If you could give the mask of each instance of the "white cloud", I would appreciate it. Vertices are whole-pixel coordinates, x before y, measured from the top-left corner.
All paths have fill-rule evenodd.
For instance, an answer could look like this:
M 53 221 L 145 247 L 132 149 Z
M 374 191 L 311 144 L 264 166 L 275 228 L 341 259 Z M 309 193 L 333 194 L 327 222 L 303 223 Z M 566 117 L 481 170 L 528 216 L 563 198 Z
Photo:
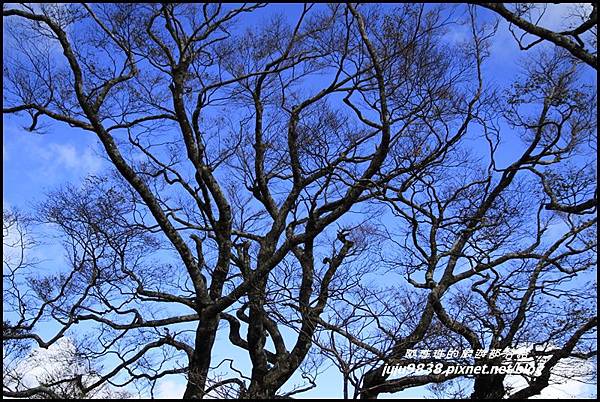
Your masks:
M 69 338 L 61 338 L 47 349 L 37 348 L 33 349 L 29 357 L 22 361 L 19 365 L 19 371 L 25 373 L 23 382 L 28 386 L 35 386 L 43 376 L 53 376 L 58 374 L 64 372 L 65 367 L 69 362 L 67 357 L 75 353 L 75 346 Z
M 577 359 L 564 359 L 552 370 L 548 387 L 542 390 L 541 394 L 533 397 L 530 399 L 561 399 L 584 398 L 590 398 L 595 392 L 595 387 L 586 383 L 586 379 L 589 379 L 589 374 L 595 371 L 595 367 L 591 363 L 582 361 Z M 513 394 L 528 385 L 522 376 L 508 376 L 506 379 L 506 384 L 511 386 Z
M 159 382 L 158 387 L 158 391 L 156 397 L 158 399 L 180 399 L 182 398 L 186 388 L 184 384 L 180 382 L 176 381 L 172 379 L 166 379 Z
M 67 337 L 62 337 L 46 349 L 37 347 L 32 350 L 27 357 L 17 363 L 9 374 L 16 375 L 19 379 L 19 385 L 15 387 L 17 390 L 30 388 L 38 386 L 40 383 L 49 379 L 56 381 L 62 379 L 72 378 L 79 374 L 83 374 L 83 383 L 90 384 L 99 379 L 98 375 L 94 374 L 89 374 L 89 370 L 86 366 L 85 362 L 78 360 L 76 353 L 77 349 L 72 339 Z M 119 389 L 106 384 L 103 384 L 89 393 L 88 397 L 96 398 L 111 399 L 117 397 L 120 399 L 132 396 L 128 390 Z M 6 381 L 7 377 L 5 372 L 5 385 L 15 386 L 10 384 L 10 380 Z M 61 392 L 69 392 L 67 388 L 63 388 Z
M 52 136 L 46 135 L 33 135 L 13 125 L 4 125 L 5 131 L 9 131 L 3 140 L 3 150 L 5 158 L 3 164 L 5 169 L 4 176 L 17 174 L 24 179 L 28 178 L 24 182 L 37 181 L 38 178 L 44 178 L 44 184 L 50 184 L 98 173 L 102 169 L 104 161 L 97 151 L 94 144 L 80 139 L 72 143 L 54 142 Z
M 91 174 L 95 173 L 101 168 L 102 161 L 92 150 L 91 148 L 85 148 L 83 151 L 70 144 L 62 144 L 52 143 L 48 145 L 47 153 L 44 153 L 44 157 L 48 160 L 52 160 L 59 165 L 63 166 L 64 168 L 77 170 Z

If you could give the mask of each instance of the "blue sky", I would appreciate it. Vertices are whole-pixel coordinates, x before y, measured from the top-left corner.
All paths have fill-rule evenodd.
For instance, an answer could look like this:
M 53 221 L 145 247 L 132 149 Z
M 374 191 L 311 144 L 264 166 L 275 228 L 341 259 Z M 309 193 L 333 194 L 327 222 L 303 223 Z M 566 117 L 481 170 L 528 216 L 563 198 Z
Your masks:
M 42 200 L 46 192 L 68 182 L 78 185 L 87 175 L 102 173 L 109 165 L 96 139 L 92 134 L 44 119 L 44 129 L 42 134 L 29 132 L 24 128 L 30 124 L 24 116 L 5 116 L 3 120 L 3 207 L 17 207 L 26 211 Z M 491 55 L 484 67 L 485 81 L 500 87 L 511 81 L 519 70 L 519 59 L 526 55 L 518 49 L 505 24 L 501 23 L 490 50 Z M 339 397 L 342 383 L 337 371 L 333 367 L 319 377 L 317 388 L 302 395 L 306 397 L 316 397 L 329 398 Z M 246 352 L 238 348 L 232 349 L 228 346 L 227 335 L 228 328 L 225 324 L 219 335 L 224 341 L 214 349 L 214 361 L 227 357 L 236 357 L 236 366 L 246 369 L 249 365 L 238 362 L 249 361 Z M 250 26 L 260 23 L 261 18 L 268 18 L 271 13 L 281 13 L 292 18 L 300 11 L 300 5 L 278 4 L 269 6 L 255 15 L 244 18 L 244 24 Z M 183 379 L 171 377 L 162 381 L 159 387 L 159 395 L 164 396 L 180 396 L 185 383 Z M 60 266 L 63 253 L 62 248 L 56 245 L 44 244 L 42 249 L 38 251 L 50 263 L 44 266 Z M 569 6 L 554 7 L 543 22 L 551 28 L 561 21 Z M 518 149 L 518 138 L 509 136 L 502 138 L 508 160 Z M 465 27 L 456 26 L 449 35 L 448 41 L 459 41 L 465 38 L 467 32 Z M 423 389 L 414 388 L 393 396 L 400 398 L 411 398 L 428 395 Z M 479 9 L 480 15 L 485 19 L 489 19 L 490 13 Z M 464 11 L 464 6 L 458 6 L 455 12 L 459 13 Z M 298 382 L 299 378 L 294 378 L 287 385 Z M 585 393 L 590 390 L 580 389 Z M 3 52 L 7 52 L 6 44 Z

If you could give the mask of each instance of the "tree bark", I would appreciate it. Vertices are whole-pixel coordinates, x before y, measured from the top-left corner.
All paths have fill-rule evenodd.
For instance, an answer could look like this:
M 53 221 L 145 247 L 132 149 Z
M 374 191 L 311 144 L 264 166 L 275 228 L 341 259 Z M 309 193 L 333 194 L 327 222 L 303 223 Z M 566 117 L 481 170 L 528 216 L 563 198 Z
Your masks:
M 183 399 L 201 399 L 205 396 L 204 392 L 206 385 L 206 381 L 211 361 L 211 353 L 216 337 L 216 333 L 218 328 L 219 318 L 219 314 L 209 313 L 201 314 L 201 319 L 196 332 L 195 346 L 192 358 L 189 364 L 188 377 L 188 381 Z
M 471 399 L 502 399 L 506 393 L 503 382 L 506 375 L 480 375 L 475 378 L 474 389 L 473 393 L 471 395 Z

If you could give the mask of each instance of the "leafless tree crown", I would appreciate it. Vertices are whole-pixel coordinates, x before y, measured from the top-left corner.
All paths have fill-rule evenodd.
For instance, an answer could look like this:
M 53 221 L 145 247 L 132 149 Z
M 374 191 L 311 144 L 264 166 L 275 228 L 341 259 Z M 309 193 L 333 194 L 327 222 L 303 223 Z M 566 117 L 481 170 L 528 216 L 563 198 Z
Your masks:
M 3 395 L 7 397 L 91 397 L 137 386 L 154 396 L 156 383 L 172 374 L 186 376 L 185 397 L 276 398 L 298 395 L 320 385 L 319 375 L 331 365 L 341 373 L 340 397 L 370 398 L 428 384 L 433 394 L 479 398 L 523 398 L 536 395 L 556 381 L 558 366 L 576 360 L 585 368 L 596 355 L 596 87 L 588 66 L 596 67 L 596 52 L 585 47 L 581 37 L 595 31 L 596 6 L 581 24 L 565 32 L 550 32 L 525 19 L 529 10 L 512 11 L 501 3 L 450 9 L 437 5 L 407 4 L 396 7 L 346 4 L 305 4 L 269 12 L 267 4 L 3 4 L 5 31 L 3 114 L 25 116 L 29 132 L 66 125 L 96 137 L 111 169 L 50 192 L 31 214 L 5 209 L 3 217 L 4 266 L 3 271 Z M 407 357 L 407 349 L 503 349 L 535 345 L 530 356 L 542 374 L 522 377 L 523 385 L 513 389 L 505 375 L 411 375 L 393 378 L 383 370 L 386 365 L 434 361 Z M 554 48 L 523 53 L 522 71 L 508 87 L 497 87 L 487 64 L 498 25 L 481 23 L 478 12 L 488 8 L 538 39 L 556 44 Z M 46 376 L 33 385 L 23 377 L 23 361 L 33 347 L 48 348 L 67 337 L 72 343 L 72 372 Z M 44 269 L 32 250 L 49 227 L 65 248 L 65 265 Z M 498 364 L 498 357 L 484 356 L 447 359 L 444 364 Z M 451 40 L 449 33 L 459 28 L 465 37 Z M 222 353 L 246 356 L 243 363 Z M 577 377 L 589 380 L 592 373 L 582 372 Z

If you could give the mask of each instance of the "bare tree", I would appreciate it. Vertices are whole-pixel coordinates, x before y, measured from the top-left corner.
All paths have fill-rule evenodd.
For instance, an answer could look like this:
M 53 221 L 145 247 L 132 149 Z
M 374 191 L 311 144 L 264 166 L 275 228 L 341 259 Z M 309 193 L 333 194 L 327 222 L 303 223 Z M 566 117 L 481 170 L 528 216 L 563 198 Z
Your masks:
M 331 227 L 355 205 L 371 196 L 368 189 L 414 167 L 414 159 L 386 163 L 391 146 L 408 138 L 424 124 L 456 111 L 450 100 L 452 82 L 469 78 L 466 69 L 432 65 L 442 56 L 432 39 L 445 23 L 438 14 L 427 14 L 422 6 L 405 7 L 405 19 L 370 11 L 366 18 L 352 5 L 304 6 L 291 26 L 283 17 L 274 17 L 259 29 L 232 30 L 237 20 L 262 8 L 263 4 L 226 7 L 220 5 L 21 5 L 2 8 L 14 51 L 5 62 L 5 113 L 27 112 L 31 117 L 30 131 L 38 129 L 41 119 L 51 119 L 95 134 L 117 173 L 116 177 L 90 179 L 82 192 L 71 187 L 53 194 L 41 209 L 43 222 L 58 226 L 67 242 L 71 267 L 61 275 L 29 281 L 37 308 L 19 310 L 4 338 L 31 340 L 46 348 L 82 322 L 97 323 L 101 343 L 87 351 L 87 357 L 111 356 L 114 367 L 84 388 L 85 392 L 108 381 L 125 385 L 134 380 L 154 381 L 168 374 L 185 373 L 189 379 L 185 398 L 200 397 L 223 386 L 238 385 L 240 397 L 273 397 L 304 362 L 339 268 L 357 249 L 351 228 Z M 228 322 L 230 343 L 248 351 L 252 366 L 248 384 L 237 377 L 208 382 L 214 344 L 220 322 Z M 280 333 L 277 316 L 287 322 L 294 313 L 298 335 L 291 345 Z M 418 166 L 439 157 L 454 139 L 442 136 L 433 149 L 417 152 L 426 158 Z M 60 330 L 46 340 L 36 332 L 44 317 L 60 323 Z M 287 265 L 298 280 L 298 288 L 270 290 L 282 278 Z M 168 248 L 177 254 L 172 264 L 158 264 L 148 261 Z M 4 389 L 6 396 L 30 395 L 32 390 Z M 373 23 L 384 29 L 384 37 L 370 38 Z M 175 324 L 195 323 L 195 330 L 170 330 Z M 245 337 L 239 333 L 242 325 L 248 329 Z M 411 65 L 419 54 L 424 59 Z
M 597 7 L 595 3 L 559 6 L 572 8 L 569 15 L 565 13 L 565 20 L 571 26 L 565 26 L 563 31 L 546 29 L 540 23 L 548 11 L 548 7 L 559 7 L 555 5 L 526 3 L 516 5 L 512 10 L 501 3 L 476 3 L 481 6 L 493 11 L 510 23 L 510 31 L 517 42 L 521 50 L 528 50 L 540 43 L 547 41 L 569 52 L 576 60 L 580 60 L 597 70 Z M 547 176 L 537 173 L 544 185 L 544 191 L 548 194 L 550 201 L 545 208 L 568 213 L 587 213 L 594 209 L 597 204 L 597 188 L 586 198 L 573 202 L 572 195 L 566 194 L 563 186 L 567 186 L 565 179 L 559 173 Z M 526 44 L 529 36 L 537 38 Z M 580 176 L 578 180 L 584 182 L 589 179 Z
M 587 169 L 594 158 L 596 125 L 594 88 L 585 85 L 571 59 L 559 51 L 543 57 L 543 64 L 531 61 L 523 77 L 515 82 L 513 92 L 504 97 L 494 96 L 494 113 L 479 121 L 481 134 L 474 138 L 488 144 L 488 154 L 475 159 L 470 148 L 458 146 L 442 160 L 413 175 L 399 176 L 382 187 L 378 196 L 404 224 L 389 236 L 390 246 L 398 251 L 382 259 L 392 272 L 398 272 L 413 289 L 389 283 L 338 301 L 332 306 L 342 318 L 327 327 L 339 339 L 324 346 L 342 367 L 371 366 L 353 382 L 362 398 L 373 398 L 382 393 L 395 393 L 411 387 L 440 383 L 435 390 L 444 393 L 443 385 L 462 377 L 473 381 L 471 399 L 524 398 L 538 394 L 553 382 L 552 374 L 560 362 L 593 359 L 597 353 L 595 345 L 597 321 L 595 300 L 596 234 L 597 221 L 595 209 L 555 211 L 547 207 L 550 197 L 542 177 L 551 177 L 551 172 L 560 171 L 571 184 L 563 187 L 571 203 L 586 197 L 595 189 L 595 172 Z M 503 350 L 525 345 L 533 348 L 529 357 L 539 371 L 534 375 L 525 375 L 528 386 L 510 390 L 505 375 L 464 376 L 452 374 L 405 375 L 393 379 L 383 367 L 399 364 L 441 362 L 451 364 L 498 365 L 504 357 L 500 355 L 456 356 L 443 361 L 432 356 L 417 359 L 406 352 L 415 349 Z M 520 149 L 508 161 L 501 127 L 508 127 L 520 136 Z M 340 339 L 364 351 L 349 356 Z M 583 375 L 572 371 L 567 376 L 572 379 Z M 357 308 L 362 308 L 363 317 L 358 319 Z M 348 331 L 348 322 L 356 329 Z
M 147 386 L 153 396 L 157 381 L 169 375 L 186 375 L 185 398 L 222 397 L 251 398 L 291 397 L 315 387 L 323 356 L 333 359 L 343 376 L 345 397 L 370 397 L 419 385 L 443 383 L 460 376 L 431 375 L 389 379 L 382 366 L 404 361 L 407 348 L 455 345 L 477 347 L 533 341 L 545 347 L 538 357 L 551 356 L 547 371 L 514 395 L 532 395 L 547 386 L 554 361 L 593 356 L 583 348 L 596 325 L 587 310 L 593 302 L 567 285 L 576 274 L 594 269 L 593 208 L 588 202 L 595 175 L 585 152 L 595 145 L 595 96 L 577 80 L 578 64 L 558 53 L 532 68 L 506 99 L 486 87 L 482 68 L 495 27 L 481 28 L 469 8 L 471 37 L 462 44 L 444 39 L 455 18 L 437 6 L 405 5 L 396 9 L 348 4 L 300 5 L 289 15 L 263 14 L 265 4 L 89 4 L 3 6 L 3 16 L 11 50 L 4 62 L 4 114 L 29 114 L 28 130 L 37 131 L 49 120 L 71 126 L 96 136 L 113 170 L 49 193 L 31 222 L 56 230 L 68 257 L 63 269 L 41 273 L 17 262 L 4 278 L 4 303 L 11 309 L 3 328 L 4 347 L 19 358 L 19 344 L 47 348 L 69 335 L 76 336 L 78 359 L 97 368 L 87 382 L 73 377 L 63 382 L 85 395 L 104 387 Z M 543 306 L 543 299 L 573 297 L 568 324 L 556 322 L 554 327 L 528 335 L 531 307 L 547 318 L 556 312 Z M 40 387 L 4 382 L 3 395 L 11 397 L 48 396 L 64 379 Z M 506 396 L 502 377 L 475 377 L 473 397 Z M 498 150 L 505 130 L 521 134 L 521 148 L 508 163 Z M 369 281 L 384 268 L 407 279 L 407 284 L 380 289 Z M 219 344 L 240 349 L 248 356 L 249 369 L 231 358 L 215 359 Z M 400 228 L 376 221 L 381 217 L 395 216 Z M 51 333 L 41 330 L 47 321 L 53 323 Z M 303 384 L 289 384 L 294 376 L 303 378 Z M 393 256 L 377 244 L 392 245 Z M 263 18 L 257 28 L 244 25 Z M 227 340 L 216 338 L 226 328 Z M 485 146 L 469 149 L 474 140 Z
M 508 7 L 503 3 L 475 3 L 498 14 L 510 24 L 510 31 L 517 42 L 521 50 L 527 50 L 545 41 L 549 42 L 568 51 L 572 56 L 597 70 L 597 3 L 570 5 L 578 8 L 570 15 L 573 26 L 566 27 L 562 30 L 554 30 L 543 27 L 540 22 L 549 7 L 556 7 L 556 5 L 528 3 L 515 3 L 514 7 Z M 534 40 L 528 40 L 531 36 Z M 561 6 L 569 6 L 565 4 Z

